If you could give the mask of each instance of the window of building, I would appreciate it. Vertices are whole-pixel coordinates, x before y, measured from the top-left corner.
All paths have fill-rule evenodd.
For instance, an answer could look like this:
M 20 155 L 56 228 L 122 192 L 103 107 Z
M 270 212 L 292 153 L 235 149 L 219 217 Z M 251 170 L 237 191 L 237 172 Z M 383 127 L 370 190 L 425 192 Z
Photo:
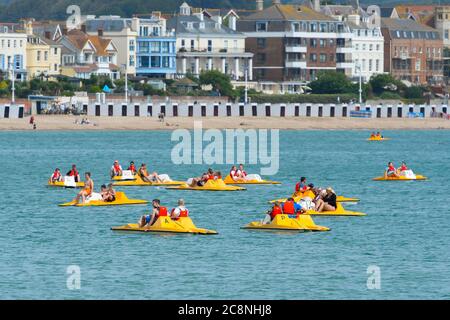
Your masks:
M 264 32 L 268 31 L 268 23 L 266 22 L 257 22 L 256 25 L 256 31 L 259 32 Z
M 326 32 L 327 31 L 326 28 L 327 30 L 327 25 L 325 23 L 321 23 L 320 26 L 320 32 Z
M 135 62 L 134 55 L 130 55 L 129 58 L 129 66 L 133 67 L 134 65 L 135 67 Z
M 168 42 L 162 42 L 161 47 L 161 52 L 164 53 L 169 53 L 170 51 L 170 43 Z
M 317 30 L 317 24 L 315 23 L 311 23 L 310 26 L 310 31 L 312 32 L 316 32 Z
M 160 68 L 161 66 L 161 58 L 158 56 L 152 56 L 150 60 L 150 67 L 153 68 Z
M 310 39 L 310 47 L 314 48 L 317 47 L 317 39 Z
M 207 50 L 208 52 L 212 52 L 212 40 L 208 40 L 208 45 Z
M 257 47 L 258 49 L 262 49 L 266 48 L 266 38 L 257 38 Z
M 376 51 L 380 51 L 380 44 L 377 44 L 376 47 Z
M 266 54 L 264 53 L 257 53 L 256 58 L 257 63 L 262 64 L 264 64 L 266 61 Z
M 373 51 L 373 44 L 370 44 L 369 47 L 369 51 Z
M 359 44 L 355 44 L 355 50 L 359 50 Z
M 41 51 L 37 51 L 37 55 L 36 60 L 39 61 L 41 60 Z
M 58 48 L 54 48 L 54 55 L 57 55 L 58 53 Z
M 139 52 L 142 53 L 148 53 L 149 51 L 149 42 L 145 41 L 146 42 L 140 42 L 139 45 Z
M 144 68 L 148 68 L 149 66 L 149 57 L 147 56 L 143 56 L 138 58 L 139 67 Z
M 48 51 L 44 51 L 44 61 L 48 61 Z
M 135 50 L 135 44 L 134 40 L 130 40 L 129 43 L 129 51 L 134 52 Z
M 164 68 L 170 68 L 170 58 L 168 57 L 162 57 L 162 65 L 160 65 Z
M 324 39 L 320 39 L 319 42 L 320 47 L 323 48 L 326 46 L 326 40 Z
M 376 71 L 379 72 L 379 59 L 377 59 L 376 62 Z
M 181 46 L 184 50 L 185 46 L 185 41 L 183 38 L 181 41 Z
M 321 53 L 319 58 L 321 63 L 325 63 L 327 60 L 327 55 L 322 53 Z
M 317 60 L 317 54 L 313 53 L 311 53 L 310 56 L 310 61 L 312 62 L 316 62 Z
M 445 30 L 444 34 L 444 38 L 448 40 L 449 38 L 449 30 Z
M 369 72 L 373 71 L 372 70 L 372 59 L 370 59 L 368 60 L 369 64 Z
M 191 40 L 191 51 L 194 51 L 195 47 L 195 40 Z
M 153 53 L 157 53 L 161 52 L 161 43 L 159 42 L 151 42 L 151 52 Z

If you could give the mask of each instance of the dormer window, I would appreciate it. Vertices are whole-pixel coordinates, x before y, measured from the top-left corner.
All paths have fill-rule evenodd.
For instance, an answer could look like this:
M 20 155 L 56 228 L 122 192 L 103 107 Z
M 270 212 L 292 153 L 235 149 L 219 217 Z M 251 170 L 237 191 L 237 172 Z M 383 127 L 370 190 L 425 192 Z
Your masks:
M 267 32 L 268 30 L 268 22 L 257 22 L 256 25 L 256 31 L 259 32 Z

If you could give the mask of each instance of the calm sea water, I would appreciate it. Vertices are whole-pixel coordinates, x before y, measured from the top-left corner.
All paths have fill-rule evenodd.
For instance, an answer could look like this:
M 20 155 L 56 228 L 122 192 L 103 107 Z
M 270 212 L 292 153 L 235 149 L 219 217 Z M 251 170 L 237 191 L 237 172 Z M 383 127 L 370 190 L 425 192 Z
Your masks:
M 69 200 L 75 195 L 75 190 L 53 189 L 45 187 L 46 180 L 56 165 L 66 171 L 72 162 L 76 162 L 81 171 L 90 170 L 97 185 L 108 182 L 108 172 L 113 160 L 145 162 L 151 167 L 176 179 L 184 179 L 204 171 L 202 166 L 175 166 L 170 161 L 171 132 L 0 132 L 2 198 L 0 209 L 0 298 L 51 299 L 276 299 L 359 299 L 450 298 L 450 206 L 449 202 L 450 156 L 450 131 L 398 131 L 384 132 L 394 140 L 382 143 L 367 143 L 368 131 L 280 131 L 280 171 L 272 179 L 282 181 L 281 186 L 249 186 L 247 191 L 235 193 L 222 193 L 171 191 L 160 188 L 122 188 L 130 197 L 146 199 L 159 198 L 171 208 L 179 197 L 185 198 L 196 226 L 218 230 L 219 236 L 128 234 L 111 232 L 110 227 L 136 221 L 146 210 L 144 206 L 76 208 L 61 208 L 56 205 Z M 262 218 L 268 200 L 291 193 L 296 179 L 304 174 L 316 185 L 333 186 L 339 194 L 361 198 L 360 204 L 346 204 L 347 209 L 366 212 L 368 217 L 346 217 L 315 218 L 316 223 L 333 228 L 329 233 L 282 233 L 249 231 L 240 229 L 245 223 Z M 425 182 L 390 183 L 370 181 L 373 177 L 381 175 L 387 160 L 398 162 L 405 160 L 416 171 L 432 178 Z M 81 290 L 68 290 L 66 269 L 69 265 L 78 265 L 81 270 Z M 373 264 L 381 269 L 381 290 L 367 290 L 367 268 Z M 249 166 L 248 171 L 259 172 L 259 166 Z M 228 165 L 215 166 L 224 172 L 228 171 Z

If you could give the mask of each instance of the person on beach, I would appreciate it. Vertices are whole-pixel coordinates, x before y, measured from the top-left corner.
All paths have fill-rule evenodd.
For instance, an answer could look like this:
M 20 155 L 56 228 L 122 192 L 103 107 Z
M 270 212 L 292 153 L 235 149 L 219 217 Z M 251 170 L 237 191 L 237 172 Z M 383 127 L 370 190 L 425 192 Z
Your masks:
M 157 182 L 161 183 L 162 181 L 159 177 L 157 172 L 154 172 L 151 174 L 148 173 L 147 167 L 145 163 L 142 163 L 138 171 L 139 175 L 144 182 Z
M 385 171 L 385 178 L 390 177 L 398 177 L 400 176 L 397 171 L 397 170 L 394 165 L 393 162 L 389 162 L 388 165 L 388 166 Z
M 170 218 L 176 221 L 183 217 L 188 217 L 189 215 L 189 210 L 185 207 L 185 203 L 183 199 L 179 199 L 178 201 L 178 205 L 176 208 L 172 209 L 170 214 Z
M 57 182 L 61 182 L 62 180 L 62 176 L 59 168 L 56 168 L 52 175 L 50 179 L 50 182 L 54 183 Z
M 75 182 L 80 182 L 80 177 L 79 173 L 75 164 L 73 164 L 71 168 L 72 169 L 65 174 L 68 176 L 73 176 L 74 178 Z
M 128 170 L 132 172 L 133 175 L 137 173 L 136 167 L 134 161 L 131 161 L 129 166 L 128 169 Z
M 123 172 L 121 165 L 120 165 L 118 160 L 115 160 L 111 168 L 110 174 L 111 172 L 111 178 L 112 178 L 116 176 L 122 176 L 122 170 Z
M 167 208 L 163 206 L 160 205 L 160 201 L 159 199 L 155 199 L 153 200 L 152 201 L 152 210 L 151 214 L 142 216 L 139 221 L 139 227 L 144 227 L 148 226 L 149 227 L 153 225 L 157 220 L 159 217 L 168 216 Z
M 317 201 L 315 210 L 318 212 L 327 211 L 335 211 L 337 208 L 337 196 L 333 189 L 331 187 L 327 187 L 325 191 L 325 195 L 320 199 Z
M 94 189 L 94 183 L 92 179 L 91 178 L 91 174 L 90 172 L 86 172 L 85 175 L 85 185 L 83 189 L 79 192 L 74 200 L 77 204 L 81 201 L 80 200 L 81 198 L 83 205 L 85 202 L 87 197 L 89 197 L 92 193 Z

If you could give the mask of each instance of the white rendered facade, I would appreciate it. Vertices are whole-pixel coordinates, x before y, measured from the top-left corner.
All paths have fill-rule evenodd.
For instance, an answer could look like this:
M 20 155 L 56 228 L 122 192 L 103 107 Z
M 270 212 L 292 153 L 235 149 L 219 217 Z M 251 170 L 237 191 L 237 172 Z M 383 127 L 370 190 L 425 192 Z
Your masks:
M 7 26 L 0 25 L 0 69 L 9 79 L 12 75 L 11 68 L 13 68 L 16 80 L 26 80 L 26 56 L 27 36 L 25 32 L 16 32 Z

